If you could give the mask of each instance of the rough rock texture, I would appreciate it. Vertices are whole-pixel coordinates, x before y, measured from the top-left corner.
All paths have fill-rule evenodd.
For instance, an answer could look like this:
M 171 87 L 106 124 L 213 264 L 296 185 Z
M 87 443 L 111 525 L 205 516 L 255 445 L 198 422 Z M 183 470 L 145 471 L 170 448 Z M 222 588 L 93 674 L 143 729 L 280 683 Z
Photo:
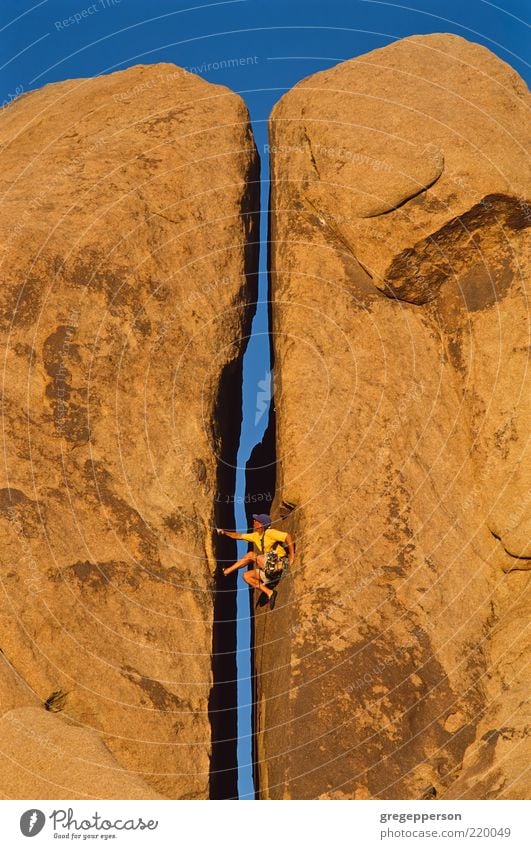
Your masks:
M 47 713 L 40 707 L 31 708 L 25 707 L 4 713 L 0 719 L 0 736 L 2 740 L 2 758 L 0 762 L 0 778 L 1 798 L 13 799 L 26 798 L 30 786 L 36 799 L 78 798 L 117 799 L 157 799 L 166 798 L 154 792 L 153 788 L 120 765 L 105 746 L 100 734 L 76 725 L 62 716 Z
M 216 553 L 212 531 L 216 504 L 225 502 L 223 487 L 231 491 L 232 434 L 237 432 L 240 355 L 255 296 L 253 241 L 257 159 L 245 105 L 237 95 L 168 64 L 137 67 L 99 78 L 61 82 L 22 96 L 0 114 L 1 260 L 0 314 L 2 341 L 2 462 L 0 488 L 0 573 L 4 594 L 0 620 L 0 648 L 17 677 L 0 677 L 1 693 L 0 750 L 12 761 L 36 764 L 14 783 L 2 784 L 4 794 L 34 798 L 43 795 L 54 758 L 28 761 L 27 747 L 10 732 L 14 715 L 23 733 L 25 723 L 44 745 L 49 736 L 65 742 L 62 797 L 88 794 L 98 772 L 103 795 L 207 798 L 216 712 L 220 700 L 213 689 L 213 594 Z M 64 728 L 45 714 L 44 703 L 64 716 Z M 79 755 L 91 749 L 91 769 L 80 766 Z M 221 384 L 226 408 L 218 409 Z
M 262 798 L 514 798 L 526 794 L 525 631 L 529 608 L 529 462 L 528 307 L 525 290 L 531 189 L 527 162 L 529 98 L 525 84 L 511 68 L 482 47 L 450 34 L 410 37 L 304 80 L 281 99 L 271 115 L 272 187 L 272 265 L 278 469 L 275 515 L 290 515 L 279 525 L 294 532 L 298 556 L 290 577 L 282 582 L 275 612 L 259 612 L 255 620 L 258 773 Z

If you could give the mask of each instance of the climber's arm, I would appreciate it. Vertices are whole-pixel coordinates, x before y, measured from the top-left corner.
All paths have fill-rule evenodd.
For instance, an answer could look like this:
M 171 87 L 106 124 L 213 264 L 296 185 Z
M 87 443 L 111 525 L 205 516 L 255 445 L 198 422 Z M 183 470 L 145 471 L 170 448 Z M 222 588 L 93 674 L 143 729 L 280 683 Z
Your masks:
M 222 535 L 227 536 L 232 539 L 238 540 L 245 539 L 245 535 L 235 532 L 229 531 L 222 529 L 217 529 L 219 535 Z

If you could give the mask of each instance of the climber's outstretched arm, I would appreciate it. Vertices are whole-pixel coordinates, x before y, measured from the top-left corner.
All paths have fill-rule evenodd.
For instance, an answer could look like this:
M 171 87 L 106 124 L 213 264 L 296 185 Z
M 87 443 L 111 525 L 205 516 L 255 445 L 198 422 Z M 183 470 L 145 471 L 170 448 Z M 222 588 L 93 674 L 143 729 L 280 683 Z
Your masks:
M 222 529 L 217 529 L 218 534 L 228 536 L 229 538 L 237 540 L 244 539 L 244 537 L 242 534 Z

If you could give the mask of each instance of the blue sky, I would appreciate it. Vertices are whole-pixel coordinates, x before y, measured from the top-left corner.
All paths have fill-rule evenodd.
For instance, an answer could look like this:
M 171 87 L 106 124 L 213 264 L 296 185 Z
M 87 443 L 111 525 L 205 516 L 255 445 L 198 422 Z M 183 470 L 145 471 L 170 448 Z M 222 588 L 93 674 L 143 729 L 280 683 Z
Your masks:
M 201 74 L 208 80 L 228 86 L 242 94 L 250 109 L 258 150 L 264 152 L 267 118 L 275 101 L 301 78 L 345 60 L 414 33 L 452 32 L 483 44 L 513 66 L 529 82 L 529 0 L 499 0 L 497 5 L 479 0 L 405 0 L 401 3 L 370 0 L 234 0 L 216 3 L 161 0 L 2 0 L 0 11 L 0 41 L 2 64 L 0 71 L 0 103 L 8 102 L 14 95 L 62 79 L 101 74 L 140 63 L 172 62 L 188 68 L 212 65 Z M 243 465 L 252 446 L 261 439 L 267 416 L 263 416 L 255 425 L 258 383 L 266 378 L 268 363 L 265 266 L 266 250 L 261 253 L 260 301 L 253 336 L 245 361 L 244 386 L 244 429 L 238 462 Z M 241 796 L 253 794 L 247 766 L 250 762 L 249 685 L 249 653 L 248 595 L 240 576 L 239 607 L 239 659 Z M 268 202 L 268 159 L 262 155 L 262 208 Z M 223 59 L 253 59 L 238 68 L 216 67 Z M 243 505 L 237 506 L 237 524 L 241 530 L 246 523 Z M 243 469 L 239 470 L 237 495 L 243 495 Z M 266 240 L 266 214 L 262 215 L 262 240 Z

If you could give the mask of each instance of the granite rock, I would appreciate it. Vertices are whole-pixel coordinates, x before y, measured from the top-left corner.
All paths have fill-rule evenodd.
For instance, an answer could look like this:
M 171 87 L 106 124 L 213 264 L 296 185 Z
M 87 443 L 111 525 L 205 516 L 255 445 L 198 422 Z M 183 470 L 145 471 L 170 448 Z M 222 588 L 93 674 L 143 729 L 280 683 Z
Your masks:
M 514 798 L 523 795 L 523 767 L 526 750 L 522 660 L 527 649 L 523 624 L 529 613 L 528 579 L 530 492 L 527 280 L 531 189 L 527 160 L 529 93 L 515 71 L 482 46 L 445 33 L 406 38 L 303 80 L 280 100 L 270 117 L 272 281 L 277 473 L 274 514 L 296 540 L 297 560 L 281 584 L 275 611 L 259 610 L 255 620 L 257 772 L 261 798 Z
M 3 457 L 0 487 L 0 570 L 5 599 L 0 616 L 0 647 L 19 680 L 32 691 L 40 707 L 59 692 L 61 717 L 84 731 L 63 731 L 74 760 L 87 744 L 106 752 L 124 776 L 113 781 L 112 794 L 135 797 L 140 786 L 170 798 L 208 798 L 212 749 L 213 641 L 216 503 L 235 446 L 228 444 L 226 420 L 237 415 L 240 359 L 255 300 L 254 257 L 257 157 L 246 108 L 239 96 L 170 64 L 134 67 L 105 76 L 55 83 L 20 96 L 0 114 L 1 259 L 0 320 L 2 339 Z M 0 748 L 7 752 L 11 716 L 38 728 L 50 718 L 38 718 L 2 680 L 2 709 Z M 35 798 L 49 778 L 44 760 L 38 777 L 27 772 L 4 792 Z M 86 794 L 90 782 L 76 763 L 67 795 Z M 25 757 L 23 748 L 9 744 L 10 757 Z M 61 736 L 57 722 L 49 733 Z

